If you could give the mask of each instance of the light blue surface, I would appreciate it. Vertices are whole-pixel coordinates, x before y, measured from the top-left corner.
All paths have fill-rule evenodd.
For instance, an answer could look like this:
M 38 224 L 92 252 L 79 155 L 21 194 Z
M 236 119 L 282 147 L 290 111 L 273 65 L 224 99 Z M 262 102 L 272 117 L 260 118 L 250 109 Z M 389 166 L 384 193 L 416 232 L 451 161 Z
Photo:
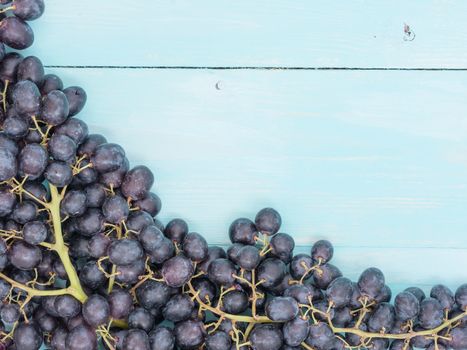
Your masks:
M 47 70 L 62 76 L 67 85 L 81 85 L 87 90 L 90 101 L 80 116 L 89 123 L 91 131 L 104 134 L 109 140 L 123 145 L 133 165 L 146 164 L 155 171 L 157 192 L 163 200 L 162 221 L 179 216 L 186 218 L 191 228 L 204 234 L 211 243 L 226 244 L 228 224 L 238 216 L 254 217 L 256 211 L 267 205 L 277 208 L 283 216 L 283 230 L 293 235 L 301 251 L 307 251 L 314 240 L 326 237 L 336 244 L 336 264 L 353 279 L 367 266 L 377 266 L 386 272 L 388 282 L 398 290 L 412 283 L 424 287 L 441 281 L 452 287 L 467 281 L 467 154 L 467 72 L 383 71 L 260 71 L 100 69 L 56 68 Z M 180 65 L 199 66 L 222 65 L 284 65 L 387 67 L 466 67 L 465 2 L 313 2 L 233 3 L 229 2 L 141 1 L 137 3 L 48 0 L 47 15 L 35 23 L 37 43 L 31 50 L 50 65 Z M 413 43 L 403 42 L 402 23 L 412 24 L 417 36 Z
M 436 0 L 351 1 L 333 0 L 318 1 L 262 0 L 257 1 L 203 0 L 141 0 L 132 2 L 117 0 L 48 0 L 45 16 L 33 25 L 39 42 L 29 50 L 44 59 L 48 64 L 73 65 L 242 66 L 308 66 L 403 67 L 465 67 L 467 63 L 465 48 L 467 41 L 467 29 L 465 25 L 466 1 Z M 416 36 L 415 41 L 404 41 L 404 23 L 408 24 Z

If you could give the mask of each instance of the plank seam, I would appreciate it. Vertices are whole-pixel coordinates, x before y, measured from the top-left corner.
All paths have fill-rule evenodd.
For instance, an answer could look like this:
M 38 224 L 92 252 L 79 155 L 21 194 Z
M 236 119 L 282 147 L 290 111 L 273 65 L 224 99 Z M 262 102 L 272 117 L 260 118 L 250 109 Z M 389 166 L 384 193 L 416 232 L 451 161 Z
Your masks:
M 414 67 L 410 68 L 402 67 L 304 67 L 282 66 L 148 66 L 144 65 L 140 66 L 136 65 L 45 65 L 46 68 L 81 69 L 134 69 L 157 70 L 273 70 L 296 71 L 300 71 L 304 70 L 309 71 L 467 71 L 467 68 L 430 68 Z

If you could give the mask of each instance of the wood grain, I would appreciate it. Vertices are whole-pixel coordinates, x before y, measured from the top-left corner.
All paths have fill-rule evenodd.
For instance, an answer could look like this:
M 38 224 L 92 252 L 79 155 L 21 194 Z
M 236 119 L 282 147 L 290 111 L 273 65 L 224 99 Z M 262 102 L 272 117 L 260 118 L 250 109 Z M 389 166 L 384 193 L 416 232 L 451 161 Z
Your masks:
M 33 47 L 27 51 L 42 58 L 46 64 L 55 65 L 213 66 L 358 67 L 390 67 L 467 68 L 465 14 L 467 10 L 467 2 L 446 0 L 384 1 L 306 1 L 252 1 L 203 0 L 194 2 L 186 0 L 147 0 L 132 2 L 105 0 L 86 0 L 76 1 L 48 0 L 45 16 L 33 24 L 37 39 Z M 415 34 L 415 41 L 405 41 L 404 24 L 408 25 Z

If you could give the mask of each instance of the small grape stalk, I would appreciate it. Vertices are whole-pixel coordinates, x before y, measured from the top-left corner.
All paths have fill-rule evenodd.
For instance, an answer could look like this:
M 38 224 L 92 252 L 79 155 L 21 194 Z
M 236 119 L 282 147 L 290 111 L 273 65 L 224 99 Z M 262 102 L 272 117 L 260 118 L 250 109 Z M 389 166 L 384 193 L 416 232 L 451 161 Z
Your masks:
M 190 231 L 186 221 L 176 217 L 165 225 L 156 218 L 162 208 L 160 198 L 152 191 L 155 176 L 143 165 L 131 167 L 123 148 L 98 134 L 89 134 L 88 125 L 75 116 L 84 108 L 87 97 L 83 89 L 75 86 L 65 88 L 61 79 L 53 74 L 46 75 L 41 60 L 34 56 L 24 57 L 19 53 L 5 53 L 4 44 L 15 49 L 23 49 L 32 43 L 33 35 L 26 21 L 38 18 L 44 10 L 43 0 L 0 0 L 3 17 L 0 21 L 0 126 L 0 349 L 37 350 L 42 346 L 58 350 L 93 350 L 99 347 L 114 350 L 171 350 L 175 349 L 238 350 L 324 350 L 369 349 L 410 350 L 416 348 L 438 350 L 467 348 L 467 284 L 461 285 L 455 293 L 442 284 L 434 286 L 428 297 L 417 287 L 408 288 L 394 297 L 382 272 L 374 267 L 366 269 L 355 282 L 343 276 L 339 268 L 332 264 L 334 248 L 328 240 L 314 242 L 309 254 L 294 254 L 294 237 L 280 231 L 282 220 L 278 212 L 271 208 L 260 209 L 254 220 L 239 218 L 232 223 L 228 231 L 231 244 L 228 248 L 210 246 L 201 234 Z

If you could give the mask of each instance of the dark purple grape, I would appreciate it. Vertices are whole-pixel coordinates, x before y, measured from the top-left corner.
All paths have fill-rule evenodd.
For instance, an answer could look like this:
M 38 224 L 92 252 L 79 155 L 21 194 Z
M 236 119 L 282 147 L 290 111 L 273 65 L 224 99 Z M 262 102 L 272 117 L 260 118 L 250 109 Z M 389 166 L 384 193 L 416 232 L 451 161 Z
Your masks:
M 415 336 L 410 340 L 410 344 L 415 348 L 418 348 L 425 349 L 430 346 L 433 342 L 433 338 L 428 336 Z M 425 330 L 419 326 L 415 326 L 414 329 L 415 332 L 421 331 Z
M 160 307 L 164 305 L 168 302 L 171 295 L 171 288 L 167 284 L 160 282 L 152 280 L 147 280 L 136 289 L 136 296 L 139 304 L 143 307 L 147 309 L 151 309 L 156 307 Z
M 232 222 L 229 229 L 229 236 L 232 243 L 239 243 L 247 245 L 253 245 L 256 243 L 256 239 L 258 234 L 255 224 L 249 219 L 245 218 L 239 218 Z
M 186 222 L 182 219 L 172 219 L 167 225 L 164 231 L 165 236 L 172 240 L 173 241 L 180 243 L 184 240 L 185 237 L 188 233 L 188 226 Z
M 148 212 L 151 216 L 155 217 L 160 212 L 162 207 L 162 203 L 159 197 L 155 193 L 151 192 L 149 192 L 145 197 L 141 199 L 134 202 L 134 206 L 140 209 L 141 210 Z
M 102 296 L 98 294 L 91 294 L 88 298 L 84 303 L 82 309 L 82 313 L 84 318 L 89 325 L 96 327 L 100 325 L 104 325 L 108 323 L 110 316 L 110 307 L 108 301 Z
M 53 185 L 57 187 L 64 187 L 70 184 L 73 178 L 72 170 L 70 166 L 64 162 L 58 161 L 52 161 L 47 167 L 44 173 L 46 179 Z
M 199 291 L 199 298 L 204 302 L 209 304 L 212 300 L 213 301 L 216 296 L 216 287 L 209 279 L 205 278 L 197 278 L 199 279 L 194 279 L 192 282 L 193 287 L 198 293 Z
M 465 327 L 458 327 L 451 330 L 450 333 L 451 340 L 449 342 L 449 346 L 453 348 L 451 349 L 458 350 L 462 350 L 467 348 L 467 328 Z
M 8 137 L 3 133 L 0 133 L 0 149 L 5 149 L 9 151 L 15 155 L 16 156 L 19 152 L 19 147 L 17 143 Z
M 292 260 L 293 250 L 295 246 L 295 242 L 291 236 L 285 233 L 278 233 L 272 237 L 271 242 L 270 240 L 271 254 L 288 264 Z
M 420 310 L 420 304 L 417 298 L 410 292 L 405 291 L 398 294 L 394 300 L 395 312 L 397 318 L 402 321 L 407 321 L 416 318 Z
M 271 288 L 276 286 L 280 284 L 284 278 L 286 274 L 286 266 L 281 260 L 273 258 L 269 258 L 260 263 L 257 269 L 257 275 L 258 281 L 263 281 L 261 286 L 265 288 Z
M 299 280 L 305 275 L 307 279 L 308 278 L 312 276 L 312 273 L 308 270 L 314 265 L 310 256 L 306 254 L 298 254 L 293 257 L 291 262 L 290 263 L 289 267 L 290 271 L 291 274 L 294 279 Z
M 109 259 L 113 264 L 120 265 L 128 265 L 133 263 L 143 257 L 144 253 L 143 249 L 141 245 L 138 240 L 132 239 L 121 239 L 112 242 L 109 246 L 108 251 Z
M 164 319 L 174 322 L 178 322 L 183 321 L 189 319 L 194 309 L 194 303 L 188 295 L 184 294 L 176 294 L 170 298 L 163 308 L 163 313 Z
M 156 328 L 149 333 L 149 341 L 151 350 L 171 350 L 175 349 L 175 338 L 172 330 L 167 327 L 161 327 Z
M 16 304 L 4 304 L 0 310 L 0 316 L 1 320 L 5 323 L 13 323 L 19 320 L 21 314 L 19 306 Z
M 61 295 L 56 298 L 54 302 L 54 308 L 57 313 L 60 317 L 66 318 L 70 318 L 76 316 L 80 313 L 81 309 L 81 303 L 71 295 Z
M 66 161 L 71 159 L 76 155 L 77 146 L 73 139 L 63 134 L 54 133 L 50 139 L 48 143 L 48 147 L 49 153 L 55 160 Z
M 347 278 L 343 277 L 339 277 L 332 281 L 326 290 L 326 294 L 329 301 L 332 303 L 333 307 L 340 308 L 348 305 L 350 302 L 352 296 L 353 290 L 352 282 Z
M 85 192 L 81 190 L 70 190 L 72 191 L 67 191 L 63 199 L 60 204 L 61 204 L 61 210 L 67 215 L 71 217 L 75 217 L 83 215 L 86 211 L 87 207 L 86 205 L 87 197 Z
M 37 217 L 37 209 L 38 211 L 36 204 L 31 201 L 26 200 L 21 202 L 17 203 L 11 215 L 11 218 L 17 222 L 17 223 L 24 224 L 33 220 Z
M 175 254 L 175 247 L 172 241 L 165 237 L 159 229 L 155 225 L 151 225 L 143 229 L 140 234 L 138 238 L 147 254 L 150 256 L 151 262 L 155 263 L 160 264 L 164 262 L 170 258 Z
M 86 103 L 87 97 L 85 90 L 80 87 L 76 86 L 72 86 L 63 90 L 63 91 L 67 98 L 69 106 L 69 116 L 73 116 L 79 113 L 83 108 Z
M 40 101 L 41 97 L 40 92 L 36 84 L 28 80 L 24 80 L 15 84 L 12 90 L 12 100 L 14 104 L 14 107 L 20 115 L 24 115 L 33 116 L 38 115 L 40 108 Z M 1 37 L 2 25 L 5 20 L 0 21 L 0 39 Z
M 116 278 L 116 282 L 126 284 L 133 284 L 139 281 L 139 277 L 145 272 L 145 262 L 142 258 L 129 265 L 117 266 L 116 273 L 117 274 Z
M 273 325 L 271 324 L 257 324 L 253 329 L 250 335 L 250 340 L 251 346 L 253 350 L 278 350 L 282 348 L 283 342 L 283 338 L 282 331 Z
M 89 208 L 84 214 L 76 219 L 77 230 L 81 235 L 86 236 L 91 236 L 97 233 L 102 231 L 104 227 L 104 218 L 100 210 L 93 208 Z
M 133 200 L 140 200 L 144 198 L 148 195 L 149 191 L 152 186 L 154 182 L 154 177 L 151 171 L 145 166 L 138 166 L 128 171 L 124 178 L 121 186 L 122 194 L 127 197 Z
M 71 330 L 68 334 L 66 338 L 66 349 L 71 350 L 93 350 L 97 349 L 97 339 L 95 331 L 86 325 L 79 325 Z
M 451 310 L 455 304 L 454 295 L 450 289 L 443 285 L 439 284 L 432 287 L 430 294 L 430 297 L 437 299 L 440 303 L 444 311 L 445 310 Z
M 319 262 L 323 264 L 328 262 L 332 259 L 334 251 L 334 249 L 332 245 L 329 241 L 325 240 L 319 240 L 313 244 L 311 251 L 311 255 L 312 259 L 316 262 Z
M 378 295 L 375 298 L 375 302 L 378 303 L 384 302 L 388 302 L 390 301 L 392 296 L 392 292 L 389 286 L 387 285 L 385 285 Z
M 0 217 L 3 217 L 9 215 L 13 210 L 16 204 L 16 196 L 12 193 L 6 188 L 0 188 Z
M 272 208 L 264 208 L 256 214 L 255 222 L 256 228 L 263 234 L 268 235 L 272 235 L 276 234 L 279 230 L 282 222 L 281 217 L 277 211 Z
M 337 308 L 339 309 L 334 309 L 334 315 L 332 319 L 334 326 L 339 327 L 347 327 L 352 322 L 353 318 L 352 311 L 350 307 L 346 306 L 347 307 Z
M 81 156 L 85 155 L 89 157 L 90 157 L 94 154 L 97 147 L 103 144 L 106 144 L 107 142 L 106 138 L 102 135 L 98 134 L 89 134 L 85 139 L 78 149 L 78 155 Z
M 14 7 L 13 11 L 14 15 L 26 21 L 30 21 L 34 20 L 38 18 L 43 14 L 45 7 L 43 0 L 14 0 Z
M 114 289 L 108 296 L 109 307 L 110 311 L 110 316 L 114 319 L 126 319 L 130 312 L 133 306 L 133 299 L 131 295 L 128 291 L 121 289 Z
M 395 313 L 394 308 L 391 304 L 387 303 L 382 303 L 377 305 L 373 312 L 371 314 L 367 322 L 369 330 L 372 332 L 389 332 L 393 328 L 395 320 Z
M 10 82 L 16 82 L 17 69 L 23 58 L 19 53 L 13 52 L 8 52 L 3 58 L 0 63 L 0 78 L 4 83 L 7 79 Z M 2 50 L 4 50 L 3 43 L 2 45 Z
M 457 304 L 462 311 L 466 311 L 467 309 L 467 284 L 463 284 L 457 288 L 455 295 L 455 300 Z
M 194 272 L 194 268 L 191 261 L 183 255 L 178 255 L 164 262 L 161 270 L 164 280 L 170 287 L 177 288 L 182 286 L 190 280 Z
M 37 318 L 37 322 L 40 329 L 44 332 L 51 333 L 57 328 L 58 324 L 58 319 L 50 315 L 49 315 L 44 311 L 42 315 L 41 316 Z
M 234 275 L 236 274 L 236 268 L 234 264 L 227 259 L 221 258 L 215 260 L 210 263 L 208 270 L 208 278 L 214 283 L 219 286 L 231 286 L 235 281 Z
M 5 134 L 9 137 L 13 139 L 19 139 L 24 137 L 28 134 L 29 130 L 29 125 L 28 121 L 24 118 L 19 116 L 10 116 L 5 119 L 3 123 L 3 130 Z
M 115 224 L 121 223 L 121 222 L 126 220 L 129 214 L 130 210 L 128 203 L 124 198 L 118 195 L 114 195 L 107 198 L 104 202 L 102 206 L 102 211 L 106 221 Z
M 183 241 L 182 247 L 185 255 L 192 260 L 196 262 L 200 262 L 207 258 L 208 252 L 208 245 L 204 237 L 197 233 L 191 232 L 186 235 Z
M 146 332 L 148 332 L 153 328 L 155 319 L 149 311 L 141 307 L 137 307 L 131 311 L 128 317 L 128 326 L 131 328 L 141 329 Z
M 259 250 L 254 246 L 248 245 L 244 245 L 239 251 L 237 255 L 236 260 L 239 266 L 244 269 L 250 271 L 256 268 L 259 264 L 261 260 L 261 258 Z
M 68 101 L 65 95 L 62 91 L 58 90 L 53 90 L 47 94 L 44 98 L 42 102 L 41 114 L 41 118 L 50 125 L 56 126 L 61 124 L 65 122 L 69 114 L 69 106 Z
M 63 88 L 63 83 L 61 79 L 61 78 L 54 74 L 45 74 L 43 78 L 41 88 L 40 86 L 40 91 L 42 95 L 46 95 L 50 92 L 54 90 L 62 90 Z
M 87 246 L 88 251 L 90 256 L 97 259 L 106 255 L 107 250 L 110 243 L 111 243 L 111 239 L 103 233 L 99 233 L 95 235 L 88 241 Z
M 12 265 L 19 269 L 24 270 L 31 270 L 35 268 L 41 261 L 42 257 L 41 249 L 36 246 L 31 245 L 23 241 L 15 241 L 11 246 L 8 252 L 8 258 Z
M 88 127 L 86 123 L 79 119 L 75 118 L 69 118 L 62 124 L 55 128 L 55 134 L 60 134 L 68 136 L 70 138 L 78 145 L 82 144 L 85 140 L 88 135 Z
M 32 143 L 25 146 L 21 151 L 19 155 L 18 162 L 18 168 L 20 176 L 28 176 L 28 180 L 34 180 L 40 177 L 46 169 L 48 160 L 48 154 L 46 150 L 39 144 Z
M 131 212 L 126 223 L 127 228 L 137 233 L 139 233 L 148 226 L 155 225 L 155 221 L 147 212 L 141 211 L 134 211 L 132 212 Z
M 0 181 L 5 181 L 10 179 L 16 176 L 18 170 L 16 158 L 14 154 L 12 152 L 5 148 L 0 148 Z
M 107 279 L 104 273 L 98 268 L 97 263 L 93 261 L 89 261 L 82 267 L 79 276 L 80 281 L 87 287 L 94 290 L 102 286 L 106 283 Z
M 281 322 L 286 322 L 291 320 L 297 317 L 299 310 L 298 303 L 294 298 L 290 297 L 276 297 L 269 300 L 266 304 L 265 310 L 266 314 L 271 320 Z
M 23 228 L 23 236 L 25 241 L 30 244 L 36 245 L 45 241 L 47 237 L 48 232 L 47 227 L 43 222 L 39 221 L 32 221 L 25 224 Z
M 243 248 L 244 245 L 239 243 L 235 243 L 228 247 L 228 248 L 226 253 L 229 260 L 230 259 L 232 262 L 237 263 L 238 263 L 237 258 L 239 252 L 241 248 Z
M 323 296 L 321 291 L 312 285 L 306 285 L 296 284 L 291 286 L 290 286 L 284 291 L 283 296 L 286 297 L 291 297 L 295 299 L 298 303 L 303 304 L 309 304 L 310 297 L 313 302 L 322 299 Z
M 202 322 L 193 320 L 188 320 L 186 321 L 180 322 L 175 325 L 174 332 L 176 343 L 180 349 L 185 350 L 194 349 L 198 349 L 204 342 L 206 336 L 206 332 L 204 326 Z
M 433 298 L 425 298 L 420 304 L 420 309 L 418 317 L 420 326 L 426 329 L 431 329 L 437 327 L 443 323 L 444 314 L 443 309 L 439 301 Z
M 341 271 L 335 266 L 329 263 L 322 265 L 320 265 L 319 269 L 314 272 L 313 279 L 315 285 L 319 288 L 324 290 L 328 288 L 332 281 L 333 281 L 337 278 L 342 276 Z
M 424 291 L 417 287 L 410 287 L 403 290 L 412 293 L 418 300 L 420 303 L 426 297 Z
M 45 75 L 44 71 L 44 67 L 40 59 L 35 56 L 28 56 L 23 59 L 17 68 L 17 81 L 29 80 L 36 84 L 37 86 L 41 86 Z M 17 6 L 16 3 L 17 0 L 15 0 L 15 6 Z M 19 1 L 25 1 L 21 0 Z
M 25 49 L 31 46 L 34 40 L 34 34 L 30 26 L 23 20 L 18 17 L 12 16 L 3 19 L 0 23 L 0 40 L 8 46 L 14 49 L 21 50 Z
M 213 333 L 208 335 L 206 339 L 206 350 L 219 350 L 230 349 L 232 342 L 231 337 L 226 333 L 221 331 L 217 331 Z
M 101 207 L 105 200 L 106 196 L 106 192 L 104 186 L 100 184 L 96 183 L 88 186 L 86 186 L 85 191 L 84 189 L 86 196 L 86 206 L 89 207 L 93 208 L 97 208 Z
M 305 342 L 308 345 L 318 350 L 325 350 L 330 349 L 334 341 L 334 334 L 330 328 L 326 323 L 320 322 L 319 323 L 310 325 L 309 330 L 309 334 Z
M 389 348 L 389 350 L 413 350 L 413 348 L 409 345 L 407 346 L 404 340 L 394 340 L 391 344 Z M 385 350 L 387 348 L 386 346 Z
M 375 298 L 381 291 L 385 285 L 385 279 L 383 273 L 378 269 L 373 267 L 365 270 L 360 276 L 358 282 L 358 286 L 362 295 L 366 296 L 371 300 Z
M 19 323 L 15 329 L 13 335 L 13 340 L 17 350 L 38 350 L 42 343 L 42 337 L 38 330 L 37 330 L 36 326 L 30 323 Z
M 247 310 L 249 304 L 248 295 L 244 291 L 238 290 L 234 290 L 225 294 L 222 301 L 222 306 L 225 311 L 229 314 L 240 314 Z
M 108 143 L 104 143 L 99 145 L 94 149 L 94 153 L 91 158 L 92 163 L 94 168 L 100 173 L 105 173 L 114 171 L 118 169 L 124 162 L 125 157 L 125 153 L 122 147 L 116 144 Z
M 309 327 L 309 321 L 300 317 L 297 317 L 285 323 L 282 330 L 285 344 L 292 347 L 298 347 L 308 337 Z

